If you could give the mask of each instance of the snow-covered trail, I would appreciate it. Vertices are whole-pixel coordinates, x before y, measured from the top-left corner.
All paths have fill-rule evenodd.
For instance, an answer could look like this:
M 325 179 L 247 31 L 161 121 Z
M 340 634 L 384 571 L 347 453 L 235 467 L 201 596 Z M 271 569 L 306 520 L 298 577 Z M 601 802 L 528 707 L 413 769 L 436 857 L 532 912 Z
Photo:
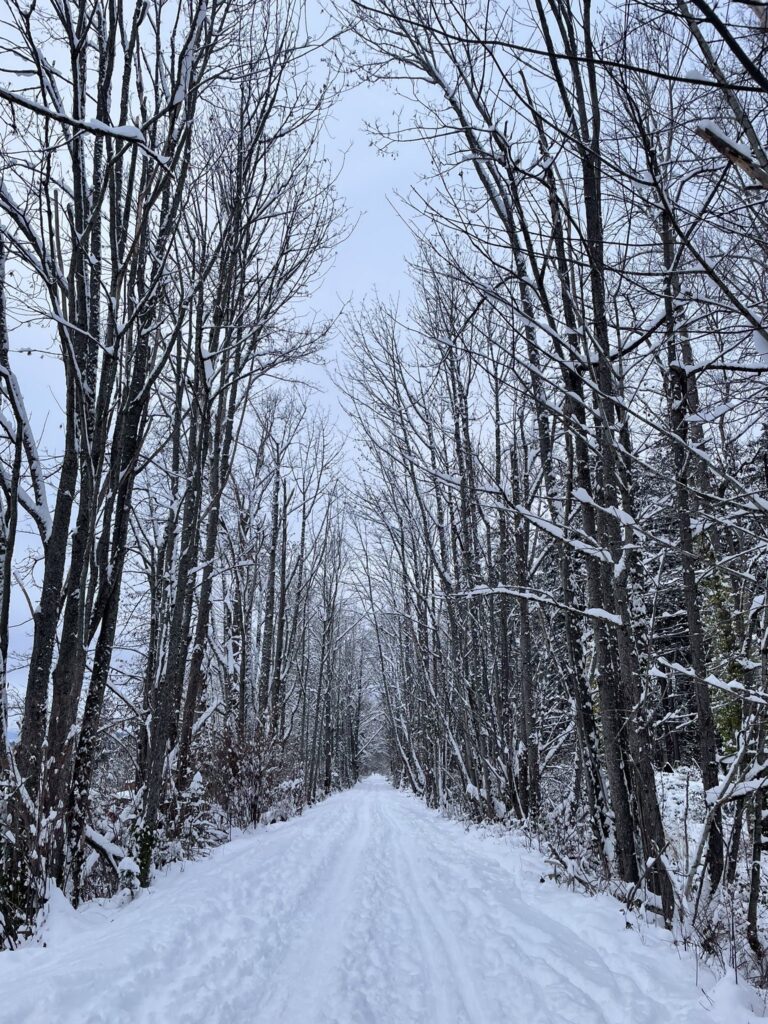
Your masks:
M 201 861 L 175 869 L 125 909 L 92 905 L 79 912 L 57 908 L 47 929 L 47 948 L 31 947 L 0 955 L 0 1023 L 5 1024 L 374 1024 L 727 1024 L 747 1022 L 746 991 L 718 985 L 715 1004 L 702 992 L 691 955 L 681 958 L 657 928 L 643 935 L 626 927 L 617 903 L 608 897 L 592 899 L 540 882 L 540 859 L 513 842 L 486 837 L 446 820 L 376 776 L 288 821 L 237 839 Z

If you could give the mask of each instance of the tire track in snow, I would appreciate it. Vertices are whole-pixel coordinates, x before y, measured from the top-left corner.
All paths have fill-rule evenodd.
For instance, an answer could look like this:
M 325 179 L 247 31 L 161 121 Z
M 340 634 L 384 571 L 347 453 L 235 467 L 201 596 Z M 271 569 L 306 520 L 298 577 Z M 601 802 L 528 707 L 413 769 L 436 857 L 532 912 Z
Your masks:
M 334 1008 L 334 999 L 338 990 L 338 975 L 344 952 L 344 938 L 349 925 L 349 920 L 356 910 L 354 895 L 365 876 L 364 855 L 372 841 L 370 803 L 365 800 L 358 800 L 340 835 L 343 841 L 337 855 L 317 880 L 309 901 L 301 907 L 284 947 L 284 956 L 275 974 L 270 977 L 270 992 L 255 1010 L 253 1024 L 273 1024 L 284 1021 L 320 1021 L 343 1024 Z M 301 986 L 296 986 L 296 979 L 301 979 Z
M 547 923 L 544 915 L 528 908 L 524 919 L 516 878 L 485 857 L 482 849 L 470 856 L 466 848 L 467 835 L 456 830 L 442 831 L 439 819 L 424 818 L 421 805 L 415 806 L 407 833 L 413 837 L 410 861 L 421 865 L 413 882 L 421 894 L 420 903 L 437 934 L 450 937 L 450 944 L 471 953 L 474 971 L 468 975 L 459 953 L 453 956 L 462 987 L 481 995 L 466 1004 L 473 1008 L 467 1019 L 473 1024 L 484 1024 L 491 1021 L 518 1020 L 527 1024 L 602 1024 L 613 1019 L 604 1012 L 608 985 L 612 984 L 612 975 L 604 962 L 590 964 L 586 948 L 581 962 L 588 977 L 585 985 L 574 985 L 570 973 L 563 971 L 557 957 L 568 951 L 566 943 L 558 952 L 537 922 Z M 515 999 L 508 998 L 513 984 Z M 409 812 L 401 807 L 400 816 Z
M 456 939 L 461 939 L 439 911 L 439 900 L 426 901 L 424 895 L 431 887 L 414 854 L 414 844 L 404 842 L 403 835 L 408 833 L 402 827 L 402 819 L 394 813 L 394 806 L 382 800 L 382 806 L 388 808 L 383 816 L 388 831 L 394 837 L 400 875 L 395 877 L 395 895 L 402 897 L 407 894 L 409 913 L 413 931 L 419 935 L 422 959 L 429 968 L 429 982 L 435 1002 L 435 1011 L 432 1019 L 452 1024 L 483 1024 L 493 1019 L 479 995 L 476 985 L 464 966 L 465 957 Z

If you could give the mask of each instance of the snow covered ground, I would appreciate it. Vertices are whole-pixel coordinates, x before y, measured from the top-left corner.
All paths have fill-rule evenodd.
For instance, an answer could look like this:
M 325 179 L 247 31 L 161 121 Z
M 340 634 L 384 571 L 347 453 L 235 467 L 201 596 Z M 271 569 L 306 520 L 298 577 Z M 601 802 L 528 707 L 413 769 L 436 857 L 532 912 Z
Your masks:
M 540 881 L 543 861 L 513 838 L 494 838 L 447 820 L 376 776 L 336 796 L 295 818 L 234 840 L 202 861 L 172 868 L 152 889 L 124 908 L 92 904 L 75 913 L 63 900 L 55 905 L 45 932 L 46 948 L 31 946 L 0 955 L 0 1023 L 7 1024 L 425 1024 L 744 1024 L 755 1019 L 749 1009 L 753 991 L 726 978 L 718 984 L 690 953 L 679 954 L 661 928 L 627 929 L 619 904 L 609 897 L 589 898 Z

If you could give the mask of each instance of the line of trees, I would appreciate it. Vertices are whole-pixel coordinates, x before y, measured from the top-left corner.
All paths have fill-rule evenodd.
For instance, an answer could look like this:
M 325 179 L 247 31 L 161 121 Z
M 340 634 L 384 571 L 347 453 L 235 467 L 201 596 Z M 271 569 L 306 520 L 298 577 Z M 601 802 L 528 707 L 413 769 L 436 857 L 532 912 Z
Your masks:
M 321 74 L 301 3 L 206 0 L 114 4 L 100 0 L 31 5 L 9 0 L 3 33 L 13 86 L 0 91 L 4 124 L 0 177 L 0 806 L 0 932 L 11 945 L 29 933 L 53 883 L 72 898 L 148 883 L 154 867 L 223 836 L 229 829 L 293 810 L 357 776 L 370 710 L 362 679 L 364 637 L 340 580 L 345 547 L 337 453 L 327 424 L 310 412 L 296 387 L 275 388 L 270 379 L 319 350 L 328 328 L 306 314 L 306 301 L 345 230 L 331 168 L 322 151 L 323 125 L 337 86 Z M 14 372 L 16 338 L 49 339 L 62 367 L 62 434 L 35 436 L 41 412 Z M 12 594 L 29 600 L 32 646 L 11 664 Z M 20 706 L 9 688 L 9 671 L 24 679 Z
M 406 202 L 419 250 L 412 269 L 416 297 L 407 311 L 379 302 L 349 320 L 348 402 L 362 440 L 366 569 L 393 770 L 432 805 L 457 804 L 476 817 L 524 819 L 553 839 L 572 876 L 614 878 L 671 925 L 725 931 L 721 907 L 734 905 L 745 954 L 761 960 L 760 915 L 764 837 L 768 460 L 765 415 L 767 177 L 764 24 L 742 5 L 633 2 L 598 17 L 591 4 L 543 0 L 516 6 L 494 0 L 355 0 L 345 12 L 359 43 L 345 54 L 367 80 L 386 80 L 408 97 L 412 116 L 380 128 L 382 145 L 424 145 L 431 169 Z M 700 827 L 684 850 L 663 818 L 658 772 L 697 764 L 704 796 Z
M 402 91 L 408 102 L 399 124 L 379 127 L 381 145 L 421 144 L 431 167 L 405 203 L 417 242 L 409 309 L 374 300 L 346 320 L 348 351 L 341 383 L 361 445 L 360 481 L 345 485 L 340 444 L 297 387 L 273 381 L 319 351 L 330 329 L 307 314 L 307 299 L 346 230 L 323 145 L 325 119 L 341 82 L 318 57 L 300 0 L 41 4 L 9 2 L 4 41 L 12 84 L 0 89 L 4 121 L 0 158 L 0 921 L 7 944 L 28 935 L 53 883 L 75 900 L 149 883 L 153 868 L 219 840 L 236 827 L 288 814 L 356 777 L 377 753 L 380 714 L 392 773 L 434 806 L 457 807 L 479 819 L 519 819 L 547 841 L 566 876 L 590 887 L 601 878 L 687 936 L 697 926 L 713 949 L 738 932 L 733 956 L 761 964 L 768 682 L 766 539 L 768 475 L 764 374 L 768 366 L 766 76 L 762 15 L 701 0 L 636 1 L 596 16 L 589 1 L 534 0 L 523 8 L 493 0 L 349 0 L 336 46 L 343 69 Z M 62 437 L 42 433 L 15 371 L 19 341 L 49 339 L 62 366 Z M 670 818 L 661 778 L 695 767 L 700 817 L 695 826 Z M 32 643 L 19 664 L 11 618 L 20 596 L 29 603 Z

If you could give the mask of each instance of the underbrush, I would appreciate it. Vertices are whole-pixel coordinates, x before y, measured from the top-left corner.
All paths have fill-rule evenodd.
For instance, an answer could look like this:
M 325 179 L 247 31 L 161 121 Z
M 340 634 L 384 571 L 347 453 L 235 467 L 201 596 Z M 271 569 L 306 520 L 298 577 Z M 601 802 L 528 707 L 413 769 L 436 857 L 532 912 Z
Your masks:
M 751 864 L 751 844 L 743 831 L 738 851 L 726 850 L 726 867 L 720 885 L 712 892 L 703 864 L 697 864 L 696 856 L 704 829 L 706 807 L 701 777 L 697 767 L 685 766 L 656 773 L 657 790 L 667 844 L 663 857 L 675 894 L 675 915 L 672 927 L 675 940 L 682 948 L 693 949 L 708 965 L 721 974 L 731 971 L 734 976 L 768 992 L 768 956 L 753 948 L 747 940 L 747 909 Z M 625 904 L 633 926 L 664 925 L 657 898 L 643 879 L 634 886 L 607 877 L 598 869 L 599 860 L 588 821 L 561 813 L 549 813 L 542 818 L 539 837 L 556 881 L 591 892 L 608 892 Z M 768 937 L 768 886 L 763 881 L 758 914 L 759 934 Z M 732 819 L 726 812 L 725 835 L 733 835 Z
M 185 791 L 173 790 L 162 807 L 158 837 L 152 854 L 153 873 L 172 863 L 200 858 L 216 847 L 250 828 L 266 826 L 301 814 L 306 804 L 303 775 L 274 768 L 256 784 L 245 785 L 241 765 L 239 785 L 232 784 L 226 799 L 221 798 L 220 780 L 214 776 L 207 779 L 198 771 Z M 140 824 L 141 793 L 124 790 L 104 802 L 94 801 L 88 836 L 89 850 L 82 869 L 78 901 L 118 897 L 122 900 L 132 899 L 139 891 L 137 849 Z

